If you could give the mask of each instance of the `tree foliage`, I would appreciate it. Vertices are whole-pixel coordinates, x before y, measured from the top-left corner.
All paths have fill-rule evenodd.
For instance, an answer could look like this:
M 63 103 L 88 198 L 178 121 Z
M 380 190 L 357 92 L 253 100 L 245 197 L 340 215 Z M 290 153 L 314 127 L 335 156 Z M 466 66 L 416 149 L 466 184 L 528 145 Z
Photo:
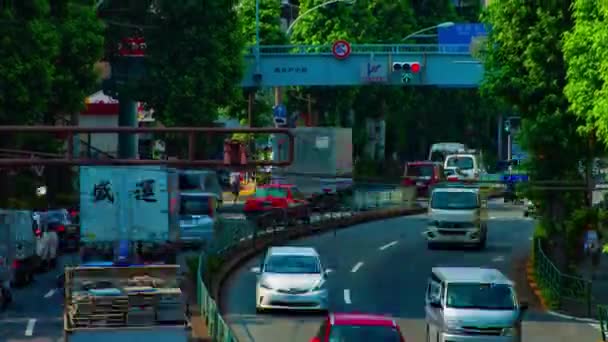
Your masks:
M 16 1 L 0 7 L 0 122 L 4 124 L 29 124 L 38 123 L 44 120 L 52 122 L 55 115 L 80 111 L 84 105 L 83 99 L 91 92 L 99 79 L 93 65 L 102 57 L 103 35 L 103 28 L 96 16 L 92 1 L 65 0 L 57 1 L 39 0 L 41 1 Z
M 281 22 L 280 18 L 281 12 L 281 1 L 259 1 L 260 37 L 260 45 L 282 45 L 287 43 L 287 38 L 281 27 Z M 256 0 L 242 0 L 238 6 L 238 14 L 242 22 L 242 32 L 247 44 L 252 45 L 256 44 L 256 19 L 255 12 Z
M 596 134 L 604 144 L 608 144 L 608 71 L 608 28 L 607 24 L 608 16 L 608 5 L 605 1 L 585 0 L 575 0 L 573 5 L 575 22 L 573 30 L 565 34 L 564 43 L 564 54 L 568 65 L 567 76 L 568 82 L 565 88 L 565 94 L 570 102 L 571 109 L 582 121 L 580 133 L 587 135 Z
M 162 0 L 157 3 L 154 11 L 150 14 L 152 27 L 143 31 L 148 45 L 147 58 L 148 76 L 141 99 L 154 109 L 158 119 L 168 125 L 208 125 L 216 119 L 218 107 L 229 105 L 236 95 L 243 72 L 243 41 L 238 20 L 235 1 L 213 1 L 201 2 L 197 1 L 181 2 Z
M 537 2 L 521 0 L 491 2 L 483 18 L 492 28 L 488 38 L 487 54 L 484 63 L 486 73 L 482 88 L 485 94 L 499 100 L 522 117 L 521 145 L 531 153 L 530 168 L 531 177 L 536 180 L 553 180 L 580 179 L 578 168 L 579 159 L 573 156 L 586 155 L 586 140 L 575 132 L 579 121 L 568 110 L 569 104 L 563 93 L 566 82 L 566 68 L 562 51 L 562 35 L 573 26 L 569 11 L 570 1 L 554 2 Z M 570 204 L 579 201 L 581 193 L 569 194 L 565 191 L 539 191 L 530 195 L 549 204 L 541 208 L 541 214 L 560 222 L 572 208 Z

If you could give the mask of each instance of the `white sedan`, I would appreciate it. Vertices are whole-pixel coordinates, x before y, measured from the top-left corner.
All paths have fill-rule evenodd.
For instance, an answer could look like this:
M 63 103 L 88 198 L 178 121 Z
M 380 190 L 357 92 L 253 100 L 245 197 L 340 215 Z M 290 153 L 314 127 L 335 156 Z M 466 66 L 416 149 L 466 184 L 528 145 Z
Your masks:
M 251 269 L 257 274 L 256 295 L 256 310 L 260 312 L 266 309 L 282 309 L 328 311 L 327 275 L 331 270 L 323 268 L 319 255 L 314 248 L 306 247 L 270 247 L 266 253 L 261 266 Z

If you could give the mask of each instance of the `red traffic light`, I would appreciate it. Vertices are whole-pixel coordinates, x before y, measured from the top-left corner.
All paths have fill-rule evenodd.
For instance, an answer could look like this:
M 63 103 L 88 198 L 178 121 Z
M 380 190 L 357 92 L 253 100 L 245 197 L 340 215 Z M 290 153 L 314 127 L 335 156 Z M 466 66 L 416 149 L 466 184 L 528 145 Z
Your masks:
M 412 73 L 418 73 L 420 70 L 420 64 L 417 62 L 413 62 L 415 63 L 410 63 L 410 68 Z
M 419 73 L 421 67 L 419 62 L 394 62 L 393 65 L 393 71 L 398 72 L 415 73 Z

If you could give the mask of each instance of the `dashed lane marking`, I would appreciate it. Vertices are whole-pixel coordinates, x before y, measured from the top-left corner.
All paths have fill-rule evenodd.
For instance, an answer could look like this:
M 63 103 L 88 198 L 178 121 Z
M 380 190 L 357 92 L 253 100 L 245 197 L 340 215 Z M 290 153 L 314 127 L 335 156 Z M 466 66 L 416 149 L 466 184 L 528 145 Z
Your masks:
M 352 303 L 351 298 L 350 291 L 349 289 L 345 289 L 344 292 L 344 300 L 346 304 L 350 304 Z
M 55 294 L 56 290 L 57 289 L 52 289 L 48 291 L 44 296 L 44 298 L 48 298 L 47 299 L 51 297 Z
M 353 273 L 357 272 L 364 264 L 363 262 L 357 262 L 359 263 L 355 264 L 351 271 Z
M 397 241 L 393 241 L 391 242 L 380 247 L 379 246 L 379 250 L 384 250 L 393 246 L 397 244 L 399 242 Z
M 25 336 L 33 336 L 34 328 L 36 323 L 36 319 L 29 319 L 27 324 L 25 332 Z

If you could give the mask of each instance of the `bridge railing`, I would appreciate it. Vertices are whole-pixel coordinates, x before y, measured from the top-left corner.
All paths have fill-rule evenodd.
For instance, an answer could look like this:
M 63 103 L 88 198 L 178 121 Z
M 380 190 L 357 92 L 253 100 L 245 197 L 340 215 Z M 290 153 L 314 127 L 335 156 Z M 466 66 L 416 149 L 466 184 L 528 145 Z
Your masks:
M 444 45 L 432 44 L 353 44 L 351 47 L 351 54 L 369 54 L 373 53 L 388 54 L 420 53 L 441 54 L 451 54 L 470 55 L 470 46 L 466 44 L 448 44 Z M 332 55 L 332 44 L 324 44 L 322 45 L 264 45 L 260 46 L 260 55 L 287 55 L 285 54 L 296 55 L 304 55 L 311 54 Z M 251 55 L 255 54 L 255 45 L 247 48 L 246 53 Z

